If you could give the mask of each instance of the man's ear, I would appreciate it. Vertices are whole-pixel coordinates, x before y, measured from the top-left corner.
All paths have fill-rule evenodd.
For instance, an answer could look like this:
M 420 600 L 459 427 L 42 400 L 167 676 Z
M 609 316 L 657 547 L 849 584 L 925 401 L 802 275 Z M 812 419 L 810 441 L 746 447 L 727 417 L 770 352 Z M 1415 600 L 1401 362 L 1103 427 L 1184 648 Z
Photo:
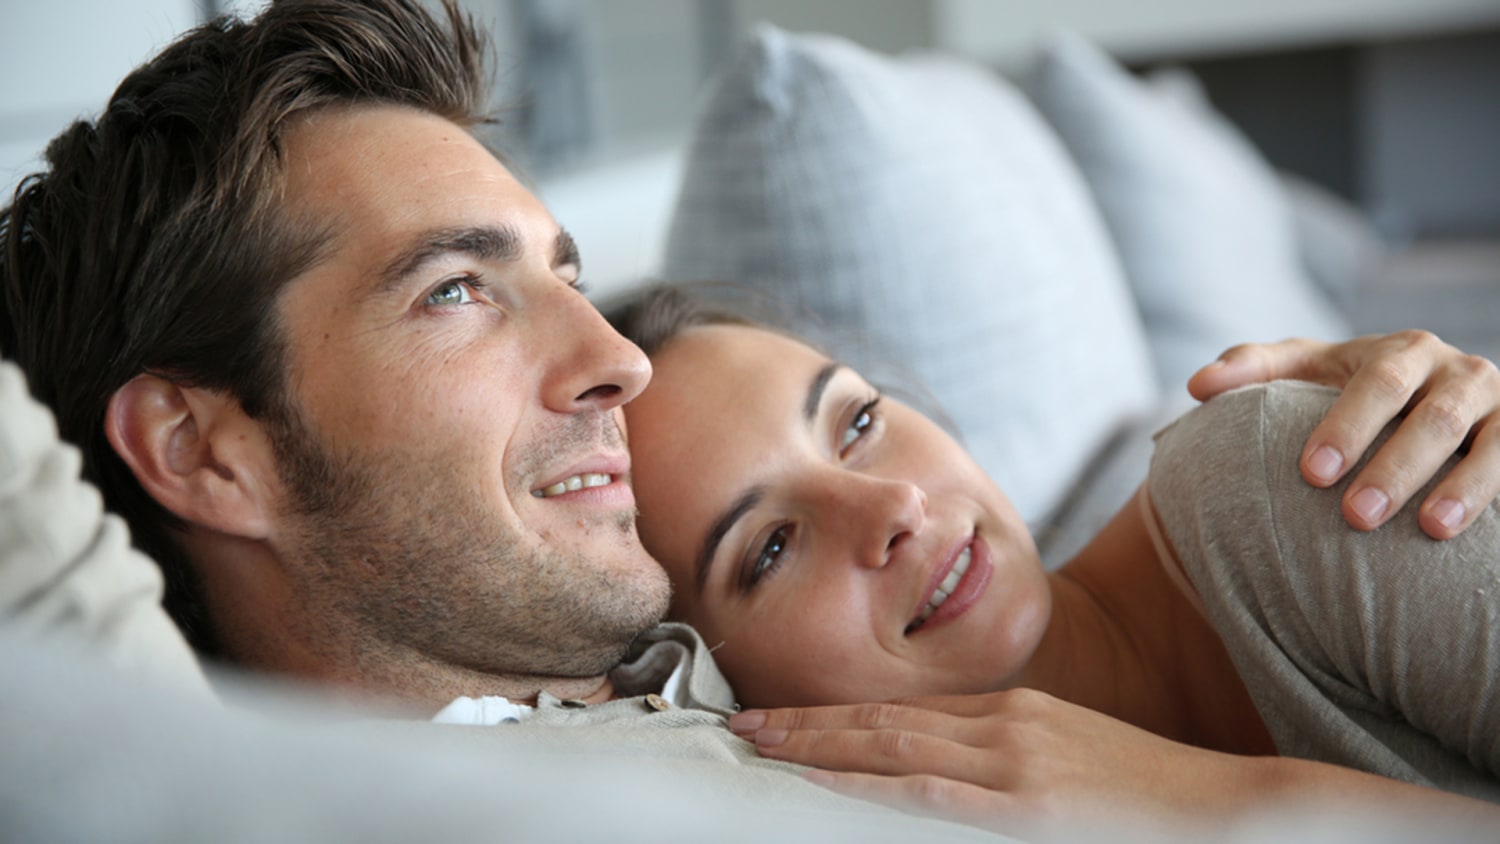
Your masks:
M 105 435 L 148 494 L 173 513 L 192 524 L 247 539 L 263 539 L 269 534 L 274 492 L 278 487 L 274 455 L 262 428 L 245 414 L 236 399 L 218 392 L 182 386 L 158 376 L 143 373 L 117 390 L 110 400 L 105 417 Z

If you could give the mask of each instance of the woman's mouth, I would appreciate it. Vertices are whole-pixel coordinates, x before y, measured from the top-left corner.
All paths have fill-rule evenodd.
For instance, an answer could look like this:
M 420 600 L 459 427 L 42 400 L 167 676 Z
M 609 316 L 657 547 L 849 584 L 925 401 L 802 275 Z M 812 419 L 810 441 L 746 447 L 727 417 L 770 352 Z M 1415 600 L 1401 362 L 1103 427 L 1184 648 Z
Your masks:
M 993 567 L 989 562 L 987 549 L 980 537 L 975 536 L 971 542 L 958 553 L 954 561 L 905 630 L 908 635 L 918 631 L 943 624 L 959 616 L 975 603 L 984 591 L 993 573 Z
M 918 626 L 929 618 L 947 599 L 956 588 L 972 562 L 972 545 L 965 548 L 959 555 L 957 560 L 919 613 L 914 626 Z

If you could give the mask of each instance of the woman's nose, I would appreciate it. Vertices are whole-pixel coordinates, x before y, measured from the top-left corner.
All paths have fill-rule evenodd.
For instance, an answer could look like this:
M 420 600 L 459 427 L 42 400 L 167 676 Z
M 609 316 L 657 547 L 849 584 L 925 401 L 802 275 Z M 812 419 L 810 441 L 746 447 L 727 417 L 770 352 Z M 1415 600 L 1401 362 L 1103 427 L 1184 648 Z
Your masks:
M 855 539 L 854 560 L 859 565 L 872 568 L 884 567 L 900 544 L 922 531 L 926 521 L 927 496 L 921 487 L 912 482 L 862 475 L 848 486 L 844 519 L 848 535 Z M 839 516 L 835 516 L 835 529 L 837 529 Z

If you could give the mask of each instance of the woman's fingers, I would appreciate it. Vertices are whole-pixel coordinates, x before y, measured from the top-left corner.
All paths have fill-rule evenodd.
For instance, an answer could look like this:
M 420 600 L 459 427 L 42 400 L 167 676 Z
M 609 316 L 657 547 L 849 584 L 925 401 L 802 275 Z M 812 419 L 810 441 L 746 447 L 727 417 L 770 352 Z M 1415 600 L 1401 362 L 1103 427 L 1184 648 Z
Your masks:
M 767 731 L 842 730 L 876 731 L 885 730 L 904 730 L 957 741 L 970 739 L 970 727 L 963 720 L 945 712 L 904 702 L 895 702 L 766 710 L 749 710 L 732 716 L 728 725 L 737 735 L 752 740 L 757 733 Z M 966 697 L 974 698 L 985 696 L 954 696 L 951 701 Z

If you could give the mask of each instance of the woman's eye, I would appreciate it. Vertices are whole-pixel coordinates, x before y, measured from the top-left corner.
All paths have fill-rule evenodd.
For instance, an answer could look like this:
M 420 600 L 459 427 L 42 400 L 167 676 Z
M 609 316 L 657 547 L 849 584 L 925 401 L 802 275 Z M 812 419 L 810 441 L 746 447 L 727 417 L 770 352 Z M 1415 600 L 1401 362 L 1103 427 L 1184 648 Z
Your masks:
M 436 306 L 452 306 L 468 304 L 474 301 L 468 280 L 455 279 L 443 283 L 433 290 L 427 297 L 426 304 Z
M 877 406 L 880 400 L 878 396 L 864 405 L 856 412 L 843 432 L 839 447 L 841 454 L 868 432 L 870 428 L 875 422 Z
M 748 574 L 747 581 L 749 586 L 754 586 L 779 567 L 782 555 L 786 547 L 790 530 L 790 526 L 782 526 L 773 531 L 767 538 L 758 555 L 752 563 Z

